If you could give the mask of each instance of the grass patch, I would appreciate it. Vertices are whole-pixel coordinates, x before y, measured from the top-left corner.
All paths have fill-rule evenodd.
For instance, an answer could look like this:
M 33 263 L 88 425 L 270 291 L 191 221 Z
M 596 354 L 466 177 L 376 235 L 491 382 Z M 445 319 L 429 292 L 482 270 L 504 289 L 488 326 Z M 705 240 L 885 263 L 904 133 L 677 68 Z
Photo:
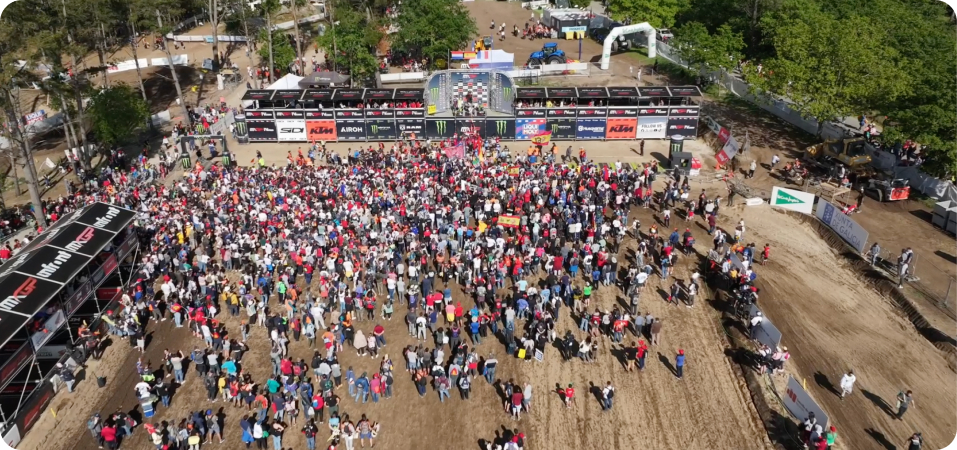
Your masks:
M 916 189 L 912 189 L 909 199 L 920 203 L 932 210 L 935 207 L 939 200 L 933 198 L 917 191 Z

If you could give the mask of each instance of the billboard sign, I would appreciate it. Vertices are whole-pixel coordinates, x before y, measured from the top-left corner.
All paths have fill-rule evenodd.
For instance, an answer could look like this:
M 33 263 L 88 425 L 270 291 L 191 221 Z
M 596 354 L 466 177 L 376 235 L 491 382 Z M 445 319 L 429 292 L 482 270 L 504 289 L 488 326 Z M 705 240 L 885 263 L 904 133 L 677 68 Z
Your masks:
M 409 137 L 413 134 L 415 134 L 416 138 L 421 138 L 425 136 L 425 119 L 396 119 L 396 126 L 398 131 L 398 135 L 402 137 Z
M 525 118 L 545 118 L 548 114 L 546 109 L 516 109 L 515 113 L 516 117 Z
M 547 131 L 547 123 L 546 119 L 516 119 L 516 123 L 515 140 L 531 140 L 532 137 L 545 133 Z
M 677 107 L 671 107 L 670 106 L 668 116 L 681 117 L 700 116 L 700 108 L 693 106 L 679 106 Z
M 637 133 L 637 118 L 608 118 L 607 121 L 605 139 L 634 139 Z
M 335 119 L 360 119 L 364 117 L 363 111 L 360 109 L 336 109 L 335 112 Z
M 396 125 L 393 120 L 366 120 L 365 122 L 367 139 L 372 140 L 395 140 L 397 136 Z
M 827 429 L 829 421 L 829 417 L 804 388 L 800 382 L 790 374 L 787 385 L 786 394 L 782 398 L 785 407 L 789 412 L 802 421 L 809 417 L 809 413 L 813 412 L 817 422 L 822 428 Z
M 278 134 L 275 122 L 274 120 L 267 120 L 247 119 L 249 141 L 253 142 L 276 141 Z
M 302 119 L 276 119 L 277 137 L 280 142 L 285 142 L 306 141 L 307 139 L 306 121 Z
M 612 107 L 608 109 L 608 117 L 638 117 L 638 108 L 616 107 Z
M 576 136 L 576 121 L 573 119 L 549 119 L 547 122 L 547 128 L 551 133 L 551 140 L 574 140 Z
M 494 120 L 490 118 L 486 120 L 486 136 L 490 138 L 499 138 L 505 140 L 510 140 L 515 139 L 516 127 L 516 119 L 498 119 Z
M 860 253 L 864 253 L 864 248 L 868 239 L 868 232 L 847 215 L 840 209 L 823 199 L 819 199 L 815 211 L 815 216 L 828 226 Z
M 638 116 L 661 116 L 666 117 L 670 114 L 668 108 L 662 107 L 645 107 L 638 109 Z
M 485 119 L 462 118 L 455 120 L 455 132 L 461 135 L 469 135 L 476 134 L 484 139 L 486 130 L 485 127 Z
M 455 123 L 454 119 L 427 119 L 426 122 L 425 134 L 428 139 L 444 139 L 451 138 L 455 130 Z
M 576 108 L 571 107 L 566 107 L 562 108 L 553 108 L 547 110 L 547 117 L 559 117 L 574 118 L 577 114 Z
M 414 109 L 395 109 L 395 116 L 399 118 L 405 117 L 414 118 L 425 118 L 425 110 L 421 108 L 416 108 Z
M 795 211 L 807 214 L 812 214 L 814 205 L 815 195 L 811 193 L 779 187 L 773 187 L 770 202 L 771 206 Z
M 579 107 L 578 110 L 578 117 L 582 118 L 605 118 L 607 114 L 607 108 L 599 107 Z
M 690 137 L 697 137 L 698 117 L 679 117 L 669 116 L 667 125 L 668 125 L 667 133 L 669 136 L 678 135 Z
M 338 140 L 336 122 L 335 120 L 306 120 L 307 140 L 311 142 L 323 142 L 321 141 L 333 142 Z
M 605 138 L 607 124 L 605 118 L 597 119 L 587 119 L 579 118 L 576 123 L 576 140 L 601 140 Z
M 339 141 L 352 141 L 365 140 L 366 136 L 365 131 L 365 120 L 336 120 L 336 134 Z
M 395 112 L 391 109 L 365 109 L 364 112 L 366 118 L 373 119 L 386 119 L 395 117 Z
M 305 111 L 305 118 L 308 120 L 333 119 L 336 118 L 335 117 L 333 110 L 320 110 L 316 111 Z
M 639 117 L 637 123 L 637 133 L 636 138 L 641 139 L 662 139 L 666 138 L 667 122 L 667 117 L 653 116 L 646 116 L 644 117 Z

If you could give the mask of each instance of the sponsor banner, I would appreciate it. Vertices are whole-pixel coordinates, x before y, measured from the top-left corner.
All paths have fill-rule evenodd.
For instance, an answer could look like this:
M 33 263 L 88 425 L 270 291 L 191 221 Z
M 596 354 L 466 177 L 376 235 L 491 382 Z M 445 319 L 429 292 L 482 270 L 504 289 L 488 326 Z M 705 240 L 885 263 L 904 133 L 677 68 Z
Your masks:
M 22 121 L 23 125 L 29 125 L 46 119 L 46 114 L 45 110 L 40 110 L 23 116 Z
M 323 141 L 330 142 L 338 141 L 337 132 L 336 120 L 306 120 L 307 138 L 308 142 L 321 142 Z
M 58 329 L 66 323 L 66 315 L 63 310 L 57 310 L 53 315 L 49 316 L 40 330 L 35 332 L 31 336 L 31 340 L 34 349 L 40 349 L 46 342 L 50 340 Z
M 668 117 L 668 127 L 667 134 L 670 136 L 679 135 L 689 137 L 693 137 L 697 136 L 698 118 L 696 117 Z
M 822 428 L 827 429 L 829 421 L 829 417 L 804 388 L 800 382 L 793 376 L 789 376 L 785 394 L 782 398 L 785 408 L 793 415 L 801 421 L 809 417 L 809 413 L 813 412 L 817 422 Z
M 739 145 L 736 140 L 729 133 L 724 141 L 725 145 L 716 155 L 717 162 L 722 165 L 726 165 L 737 153 L 739 149 Z M 726 131 L 723 127 L 721 131 Z
M 365 109 L 364 112 L 365 117 L 371 119 L 390 119 L 395 117 L 395 112 L 391 109 Z
M 106 247 L 115 235 L 115 233 L 84 224 L 76 223 L 72 223 L 60 231 L 54 236 L 47 241 L 45 245 L 49 245 L 72 252 L 94 257 L 102 248 Z
M 29 263 L 19 267 L 17 271 L 33 276 L 58 283 L 63 284 L 70 280 L 90 261 L 89 257 L 50 246 L 44 246 L 34 252 Z
M 37 359 L 44 360 L 59 360 L 62 356 L 66 355 L 69 349 L 66 345 L 46 345 L 35 352 Z
M 515 228 L 519 227 L 521 222 L 519 216 L 515 215 L 503 215 L 498 216 L 498 224 L 504 227 Z
M 366 140 L 366 129 L 364 120 L 336 120 L 336 132 L 339 141 L 351 141 Z
M 636 138 L 641 139 L 663 139 L 667 137 L 667 117 L 646 116 L 644 117 L 639 117 L 637 123 L 637 133 Z
M 247 120 L 252 119 L 274 119 L 273 111 L 269 110 L 246 110 L 245 113 Z
M 670 114 L 668 108 L 664 107 L 648 107 L 644 108 L 638 108 L 638 116 L 659 116 L 666 117 Z
M 774 325 L 765 314 L 763 320 L 753 331 L 753 336 L 755 340 L 773 349 L 778 347 L 782 338 L 782 335 L 778 328 Z M 749 317 L 753 318 L 761 312 L 757 305 L 752 304 L 750 310 Z M 739 271 L 744 270 L 743 264 L 739 270 Z
M 364 117 L 363 111 L 360 109 L 350 109 L 346 110 L 335 110 L 335 119 L 360 119 Z
M 248 131 L 248 125 L 246 121 L 246 116 L 243 114 L 234 115 L 234 130 L 235 136 L 238 142 L 242 144 L 245 144 L 249 142 Z
M 15 423 L 10 425 L 10 426 L 5 432 L 2 439 L 5 444 L 12 448 L 16 448 L 20 441 L 21 441 L 21 437 L 18 426 Z
M 305 115 L 303 110 L 274 110 L 275 118 L 278 119 L 304 119 Z
M 42 415 L 47 406 L 55 395 L 53 383 L 42 383 L 29 398 L 21 409 L 16 418 L 16 425 L 20 431 L 20 433 L 25 435 Z
M 696 117 L 700 115 L 700 108 L 695 106 L 681 106 L 677 107 L 670 107 L 668 115 L 678 117 L 689 117 L 694 116 Z
M 723 143 L 727 143 L 732 138 L 730 134 L 730 130 L 726 128 L 722 127 L 718 133 L 718 137 L 721 142 Z
M 77 311 L 80 307 L 89 297 L 93 290 L 93 285 L 88 281 L 77 288 L 77 290 L 66 300 L 65 305 L 67 312 L 71 315 Z
M 461 135 L 471 135 L 476 134 L 485 139 L 485 119 L 480 119 L 464 118 L 455 120 L 455 132 Z
M 135 218 L 136 214 L 134 211 L 102 203 L 96 203 L 88 208 L 83 214 L 75 219 L 75 221 L 101 229 L 117 233 L 127 226 Z M 34 243 L 39 242 L 35 240 Z
M 248 128 L 249 141 L 253 142 L 276 141 L 278 136 L 276 125 L 274 120 L 254 120 L 250 119 L 247 120 Z
M 486 136 L 492 138 L 496 137 L 505 140 L 510 140 L 515 139 L 516 129 L 516 119 L 492 119 L 490 118 L 486 120 Z
M 843 213 L 841 209 L 823 199 L 819 199 L 817 204 L 815 212 L 816 217 L 826 224 L 855 249 L 862 254 L 868 239 L 868 232 L 847 215 Z
M 708 116 L 707 118 L 706 116 L 706 121 L 707 125 L 711 131 L 717 135 L 721 132 L 720 131 L 723 127 L 715 121 L 712 117 Z
M 366 129 L 366 138 L 369 140 L 395 140 L 397 136 L 396 125 L 394 120 L 387 120 L 371 119 L 365 121 Z
M 667 87 L 659 86 L 650 86 L 646 87 L 638 87 L 637 89 L 640 97 L 669 97 L 670 93 Z
M 530 140 L 535 136 L 539 135 L 547 131 L 546 129 L 547 123 L 546 119 L 516 119 L 516 131 L 515 140 Z
M 638 108 L 615 108 L 613 107 L 608 109 L 608 117 L 638 117 Z
M 277 137 L 280 142 L 284 142 L 297 141 L 301 142 L 307 140 L 306 121 L 302 119 L 276 119 L 276 125 L 278 132 Z
M 548 114 L 546 109 L 516 109 L 516 117 L 527 118 L 542 118 L 547 116 Z
M 451 138 L 455 132 L 454 119 L 426 119 L 426 127 L 425 134 L 428 139 L 442 139 Z
M 21 346 L 6 362 L 0 370 L 0 386 L 5 387 L 12 381 L 14 375 L 22 368 L 30 362 L 32 349 L 29 345 L 24 342 Z
M 335 115 L 333 110 L 320 110 L 318 111 L 309 111 L 305 112 L 305 117 L 307 120 L 330 119 L 334 119 Z
M 540 146 L 546 146 L 551 142 L 552 134 L 550 131 L 544 133 L 539 135 L 533 136 L 531 140 L 533 144 Z
M 547 128 L 551 133 L 552 139 L 559 140 L 574 140 L 576 136 L 576 120 L 572 119 L 547 119 Z
M 605 139 L 634 139 L 637 133 L 637 118 L 608 118 L 606 128 Z
M 130 233 L 124 241 L 124 242 L 119 245 L 116 250 L 115 253 L 120 261 L 123 261 L 126 257 L 133 249 L 136 244 L 137 238 L 136 233 Z
M 425 119 L 396 119 L 396 125 L 399 136 L 406 137 L 410 137 L 413 133 L 417 139 L 425 136 Z
M 547 110 L 547 117 L 564 117 L 573 118 L 577 116 L 577 111 L 573 108 L 555 108 Z
M 576 140 L 601 140 L 605 138 L 607 124 L 606 123 L 606 119 L 602 118 L 588 119 L 578 118 L 576 125 Z
M 396 117 L 425 118 L 425 110 L 421 108 L 417 108 L 415 109 L 397 109 L 394 111 Z
M 811 193 L 790 189 L 773 186 L 770 202 L 771 206 L 795 211 L 807 214 L 812 214 L 814 205 L 815 195 Z
M 579 118 L 605 118 L 607 114 L 607 108 L 581 107 L 577 109 Z

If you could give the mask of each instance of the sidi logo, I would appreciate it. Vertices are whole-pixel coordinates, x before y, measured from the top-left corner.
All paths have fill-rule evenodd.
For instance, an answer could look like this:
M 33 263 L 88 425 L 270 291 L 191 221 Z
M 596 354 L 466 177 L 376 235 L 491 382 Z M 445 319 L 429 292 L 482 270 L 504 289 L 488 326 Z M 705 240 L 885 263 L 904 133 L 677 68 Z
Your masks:
M 302 133 L 306 130 L 303 128 L 282 128 L 281 127 L 280 132 L 286 134 L 297 134 Z
M 113 207 L 109 207 L 105 215 L 101 217 L 97 217 L 93 225 L 96 227 L 103 228 L 107 227 L 114 218 L 116 218 L 120 211 L 118 208 Z
M 11 312 L 24 300 L 36 289 L 37 281 L 34 277 L 29 277 L 10 295 L 0 302 L 0 310 Z
M 71 242 L 65 246 L 66 249 L 73 252 L 79 252 L 82 247 L 91 240 L 92 240 L 95 234 L 95 229 L 92 227 L 87 227 L 84 231 Z

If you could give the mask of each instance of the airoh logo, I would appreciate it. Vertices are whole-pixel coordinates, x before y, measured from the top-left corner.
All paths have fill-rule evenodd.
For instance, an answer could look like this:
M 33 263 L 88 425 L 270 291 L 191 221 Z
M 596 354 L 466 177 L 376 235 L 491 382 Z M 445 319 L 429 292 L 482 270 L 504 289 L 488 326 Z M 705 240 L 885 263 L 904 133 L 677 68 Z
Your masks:
M 339 132 L 342 133 L 360 133 L 364 131 L 362 127 L 358 127 L 342 126 Z

